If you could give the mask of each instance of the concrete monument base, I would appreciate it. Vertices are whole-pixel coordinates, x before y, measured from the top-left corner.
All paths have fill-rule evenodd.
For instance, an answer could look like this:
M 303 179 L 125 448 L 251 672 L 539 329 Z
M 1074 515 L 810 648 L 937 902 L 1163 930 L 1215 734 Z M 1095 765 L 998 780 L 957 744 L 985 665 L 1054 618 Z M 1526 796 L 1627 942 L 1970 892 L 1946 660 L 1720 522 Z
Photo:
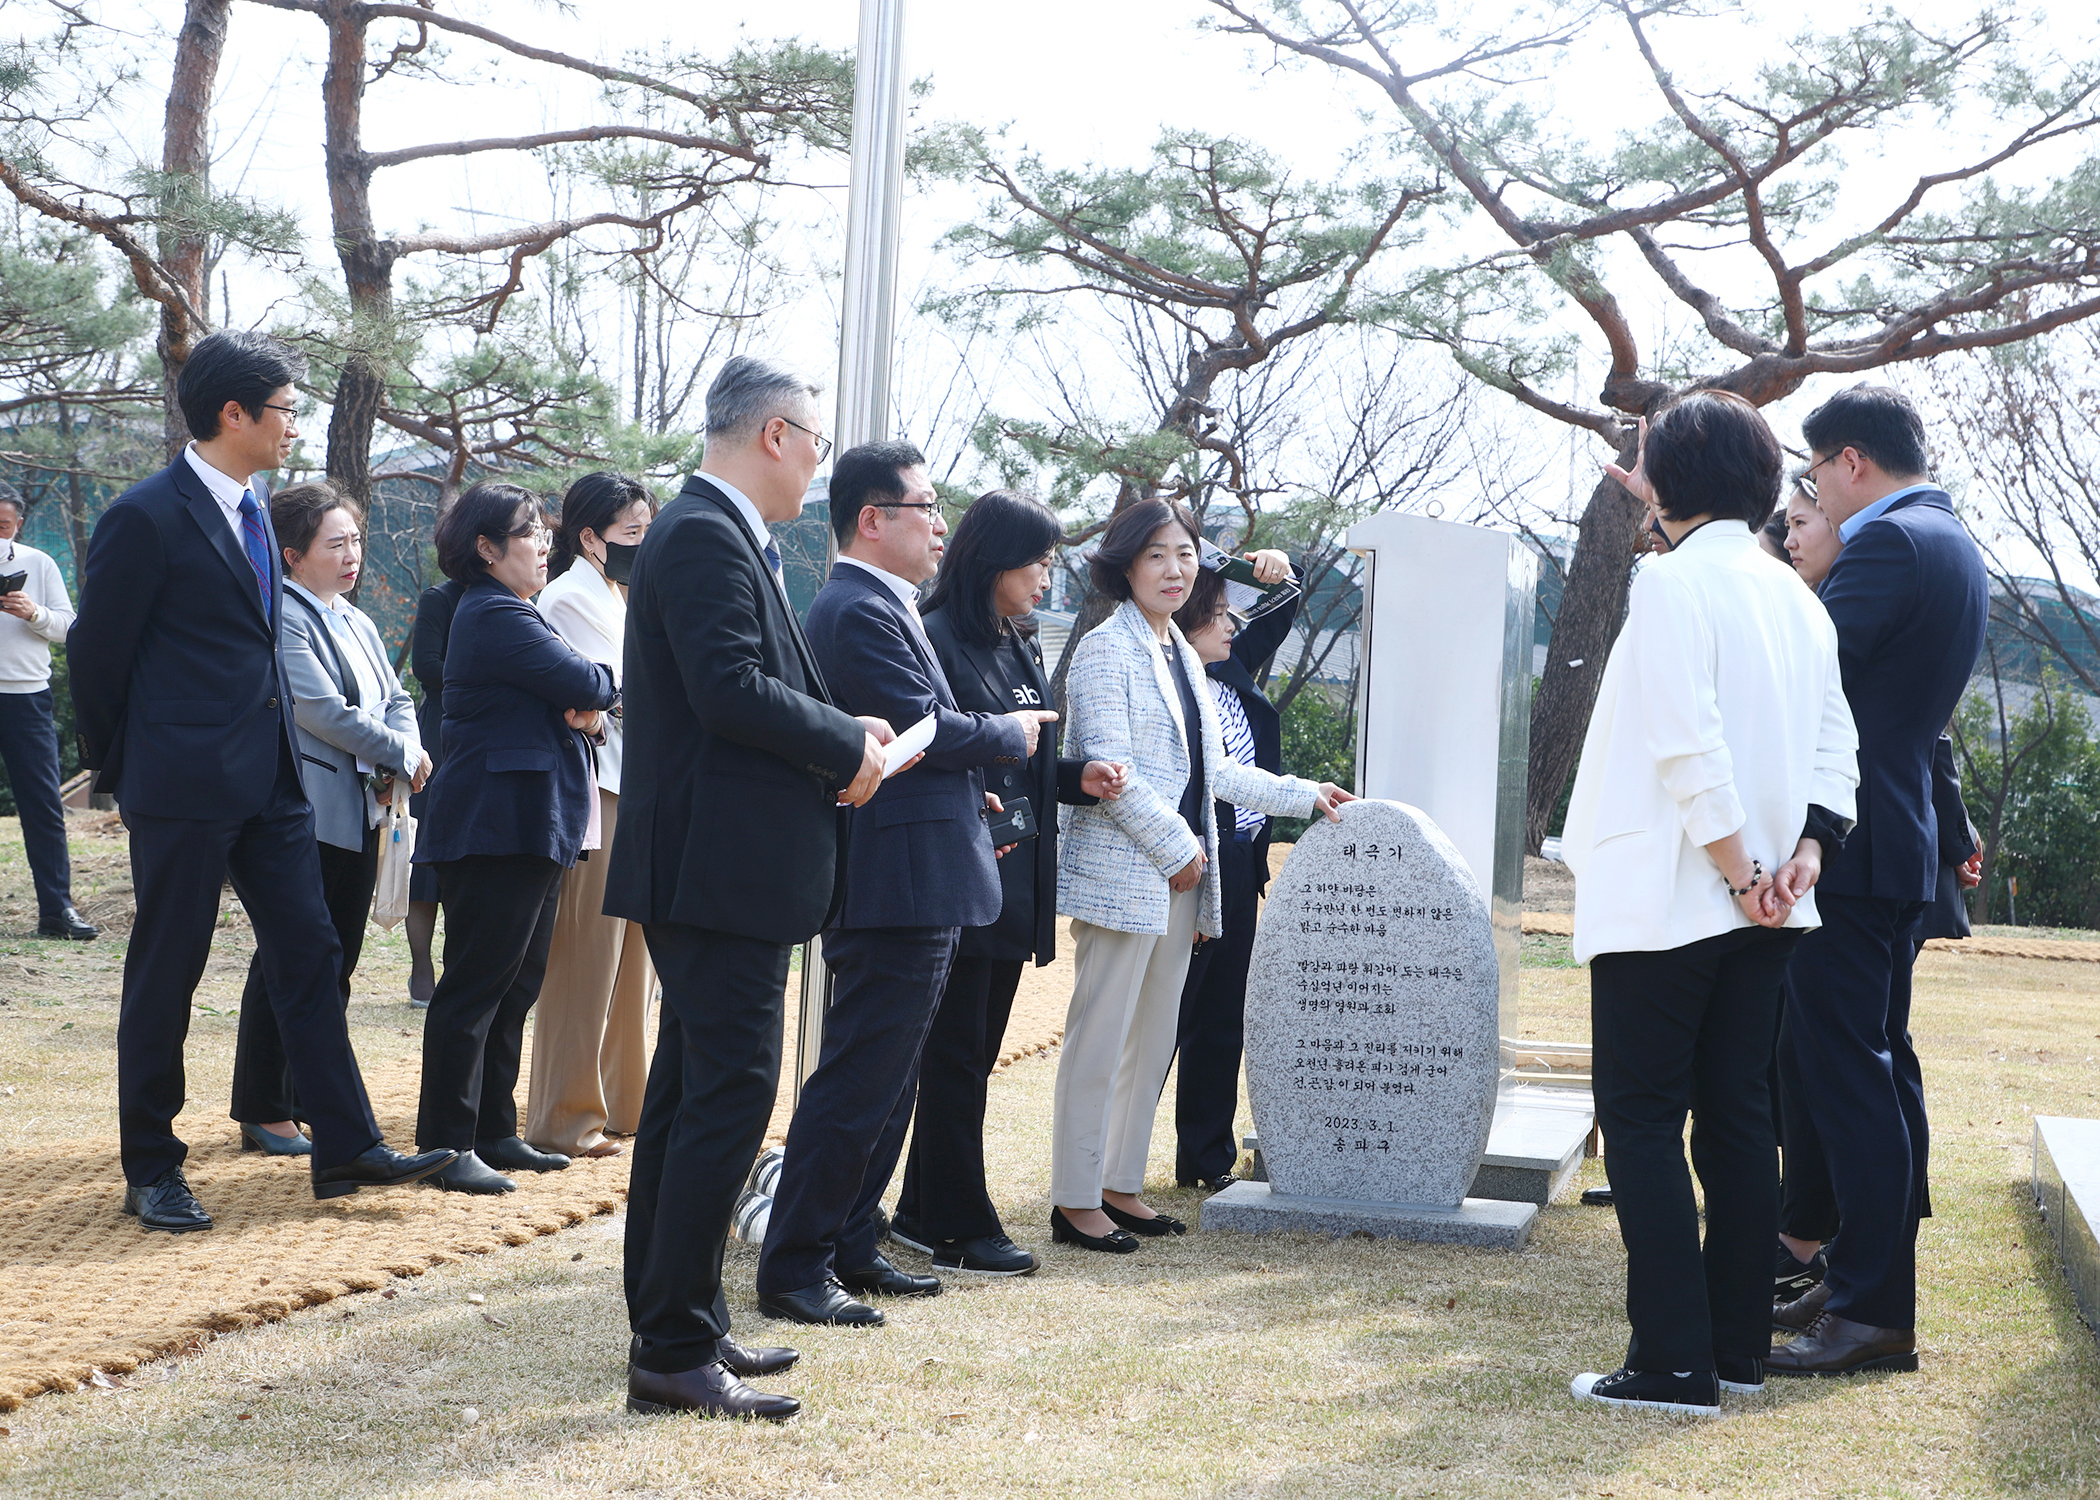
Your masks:
M 1360 1232 L 1376 1237 L 1512 1250 L 1523 1249 L 1538 1211 L 1535 1204 L 1467 1198 L 1456 1210 L 1425 1206 L 1376 1204 L 1276 1194 L 1266 1182 L 1241 1181 L 1204 1201 L 1199 1217 L 1202 1231 L 1229 1230 L 1255 1234 L 1292 1232 L 1315 1233 L 1337 1238 Z
M 1557 1085 L 1522 1084 L 1508 1090 L 1499 1105 L 1482 1161 L 1468 1194 L 1472 1197 L 1525 1202 L 1543 1206 L 1551 1202 L 1578 1170 L 1596 1118 L 1590 1090 Z

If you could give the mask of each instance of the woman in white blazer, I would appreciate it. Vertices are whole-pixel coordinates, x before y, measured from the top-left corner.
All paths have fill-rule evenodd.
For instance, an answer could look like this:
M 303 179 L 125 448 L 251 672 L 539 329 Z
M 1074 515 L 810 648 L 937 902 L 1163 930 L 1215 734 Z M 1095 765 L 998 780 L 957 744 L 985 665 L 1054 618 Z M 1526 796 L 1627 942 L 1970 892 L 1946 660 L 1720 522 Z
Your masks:
M 1051 1227 L 1054 1240 L 1119 1254 L 1138 1249 L 1137 1237 L 1182 1232 L 1187 1226 L 1152 1210 L 1140 1200 L 1156 1108 L 1174 1048 L 1180 997 L 1194 942 L 1219 935 L 1221 902 L 1214 800 L 1290 817 L 1334 810 L 1352 795 L 1332 785 L 1269 773 L 1229 759 L 1202 663 L 1172 621 L 1195 578 L 1200 539 L 1194 519 L 1180 506 L 1155 500 L 1132 505 L 1110 522 L 1089 565 L 1094 589 L 1122 601 L 1112 616 L 1078 642 L 1068 673 L 1065 755 L 1127 765 L 1126 789 L 1114 802 L 1061 809 L 1057 909 L 1073 918 L 1076 972 L 1055 1088 Z
M 401 684 L 373 620 L 344 597 L 358 582 L 362 560 L 361 511 L 325 480 L 288 487 L 270 498 L 271 521 L 285 559 L 280 655 L 293 703 L 302 785 L 312 806 L 325 898 L 341 947 L 340 987 L 347 1008 L 376 882 L 382 799 L 420 789 L 432 768 L 420 739 L 413 700 Z M 308 1155 L 312 1146 L 296 1127 L 297 1102 L 258 955 L 251 962 L 240 1010 L 230 1115 L 240 1126 L 244 1149 L 276 1155 Z
M 599 1157 L 618 1154 L 623 1148 L 607 1134 L 631 1135 L 637 1129 L 649 1062 L 646 1025 L 655 979 L 640 925 L 604 914 L 604 891 L 621 787 L 622 723 L 616 712 L 603 717 L 605 740 L 595 753 L 600 832 L 596 850 L 583 854 L 564 876 L 547 969 L 535 1010 L 533 1049 L 524 1140 L 542 1152 Z M 616 685 L 621 680 L 626 612 L 626 582 L 633 557 L 656 512 L 656 501 L 639 479 L 603 471 L 578 478 L 566 492 L 549 562 L 549 581 L 536 602 L 548 625 L 579 655 L 611 667 Z
M 1778 1184 L 1768 1079 L 1784 968 L 1801 931 L 1819 925 L 1811 889 L 1854 818 L 1857 738 L 1840 677 L 1835 629 L 1819 602 L 1756 538 L 1778 497 L 1783 454 L 1762 416 L 1729 393 L 1698 392 L 1665 409 L 1648 431 L 1634 472 L 1611 470 L 1637 498 L 1653 504 L 1672 549 L 1641 567 L 1593 712 L 1562 838 L 1576 880 L 1575 956 L 1591 965 L 1594 1092 L 1626 1254 L 1631 1341 L 1621 1370 L 1574 1380 L 1577 1398 L 1698 1415 L 1717 1414 L 1720 1390 L 1760 1389 L 1770 1342 L 1771 1265 L 1778 1224 Z M 1687 1112 L 1705 1205 L 1705 1243 L 1681 1144 Z

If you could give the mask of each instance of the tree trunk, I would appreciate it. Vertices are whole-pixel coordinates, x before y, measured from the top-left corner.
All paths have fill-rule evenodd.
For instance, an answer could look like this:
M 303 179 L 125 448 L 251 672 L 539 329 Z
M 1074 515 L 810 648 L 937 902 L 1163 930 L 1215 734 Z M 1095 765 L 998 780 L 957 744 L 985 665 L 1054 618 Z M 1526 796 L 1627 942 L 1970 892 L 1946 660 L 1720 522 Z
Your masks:
M 1564 788 L 1577 763 L 1609 653 L 1623 622 L 1642 505 L 1608 475 L 1597 482 L 1583 515 L 1562 601 L 1551 637 L 1543 679 L 1533 707 L 1527 794 L 1526 851 L 1536 856 Z M 1637 444 L 1631 438 L 1616 455 L 1620 467 L 1631 467 Z
M 57 423 L 61 446 L 67 460 L 66 487 L 64 505 L 68 536 L 73 562 L 73 590 L 77 596 L 84 565 L 88 531 L 78 455 L 72 448 L 73 427 L 68 404 L 62 401 L 57 404 Z
M 217 71 L 226 39 L 231 0 L 187 0 L 184 20 L 178 35 L 174 63 L 165 109 L 162 172 L 193 179 L 201 188 L 208 185 L 210 162 L 210 112 Z M 194 326 L 184 310 L 162 303 L 157 346 L 163 367 L 164 443 L 171 463 L 189 441 L 190 433 L 176 400 L 177 380 L 194 341 L 210 330 Z M 159 236 L 159 258 L 201 315 L 208 315 L 208 244 L 203 236 L 183 235 L 164 229 Z
M 325 165 L 335 240 L 352 311 L 351 350 L 342 367 L 328 430 L 327 475 L 369 514 L 372 502 L 371 447 L 387 380 L 387 353 L 393 309 L 391 281 L 394 253 L 375 231 L 370 202 L 371 167 L 360 142 L 367 17 L 359 5 L 336 0 L 325 13 L 329 34 L 329 56 L 323 82 Z

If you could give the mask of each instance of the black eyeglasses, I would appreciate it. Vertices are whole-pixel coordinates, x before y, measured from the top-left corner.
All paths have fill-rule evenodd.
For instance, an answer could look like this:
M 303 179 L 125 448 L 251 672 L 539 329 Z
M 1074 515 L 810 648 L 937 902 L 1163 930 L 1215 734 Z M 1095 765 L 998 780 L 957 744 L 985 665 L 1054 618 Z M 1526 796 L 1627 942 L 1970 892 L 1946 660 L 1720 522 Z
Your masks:
M 1812 464 L 1795 481 L 1798 487 L 1813 501 L 1819 502 L 1819 495 L 1814 475 L 1816 470 L 1840 456 L 1843 450 L 1839 452 L 1828 455 Z
M 820 463 L 825 462 L 832 450 L 832 440 L 801 424 L 785 417 L 779 418 L 788 425 L 811 435 L 817 444 L 817 455 Z
M 297 414 L 297 408 L 292 406 L 285 406 L 268 403 L 264 403 L 262 409 L 281 412 L 289 418 L 295 418 Z
M 898 510 L 907 509 L 927 511 L 934 511 L 940 509 L 939 502 L 913 502 L 876 500 L 868 502 L 877 508 L 887 510 Z

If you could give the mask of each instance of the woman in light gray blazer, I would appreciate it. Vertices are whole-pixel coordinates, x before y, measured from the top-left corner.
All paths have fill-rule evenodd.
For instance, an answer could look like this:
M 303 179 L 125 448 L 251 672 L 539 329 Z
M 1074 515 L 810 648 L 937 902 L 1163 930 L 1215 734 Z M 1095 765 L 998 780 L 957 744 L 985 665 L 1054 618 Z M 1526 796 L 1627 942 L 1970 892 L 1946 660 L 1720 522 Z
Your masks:
M 1063 807 L 1058 863 L 1059 911 L 1074 918 L 1075 978 L 1055 1088 L 1051 1227 L 1053 1239 L 1115 1254 L 1137 1249 L 1137 1238 L 1184 1232 L 1186 1226 L 1140 1201 L 1153 1120 L 1175 1044 L 1180 998 L 1194 943 L 1219 934 L 1221 905 L 1215 800 L 1283 816 L 1336 815 L 1337 804 L 1354 798 L 1338 787 L 1270 773 L 1229 759 L 1201 662 L 1172 621 L 1194 582 L 1201 545 L 1196 523 L 1185 509 L 1156 499 L 1131 506 L 1111 521 L 1089 566 L 1094 589 L 1123 601 L 1115 613 L 1077 644 L 1068 676 L 1065 756 L 1129 766 L 1123 795 L 1093 807 Z
M 324 480 L 288 488 L 271 498 L 271 519 L 284 554 L 287 582 L 282 596 L 281 657 L 293 695 L 302 784 L 312 806 L 325 896 L 341 947 L 340 991 L 346 1007 L 374 893 L 382 806 L 399 790 L 420 789 L 432 766 L 420 742 L 413 701 L 400 684 L 373 620 L 342 597 L 357 583 L 362 561 L 361 512 Z M 242 1000 L 230 1114 L 240 1125 L 244 1148 L 279 1155 L 309 1155 L 312 1146 L 296 1127 L 297 1104 L 258 955 L 252 960 Z

